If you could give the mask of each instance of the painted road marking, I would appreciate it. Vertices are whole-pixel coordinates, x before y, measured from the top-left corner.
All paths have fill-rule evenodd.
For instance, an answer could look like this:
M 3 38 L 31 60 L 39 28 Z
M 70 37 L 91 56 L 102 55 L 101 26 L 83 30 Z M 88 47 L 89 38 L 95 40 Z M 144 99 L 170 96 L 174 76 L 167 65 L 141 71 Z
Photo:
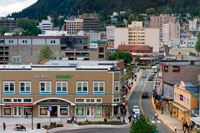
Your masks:
M 150 121 L 154 124 L 155 124 L 155 121 Z
M 157 123 L 161 123 L 158 119 L 157 122 Z

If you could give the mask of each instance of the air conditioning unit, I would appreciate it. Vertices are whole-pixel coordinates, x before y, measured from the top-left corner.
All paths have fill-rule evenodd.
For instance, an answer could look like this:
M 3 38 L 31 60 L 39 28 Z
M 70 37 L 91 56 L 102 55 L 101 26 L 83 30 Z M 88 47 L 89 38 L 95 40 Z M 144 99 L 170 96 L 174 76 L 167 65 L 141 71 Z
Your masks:
M 21 64 L 21 56 L 13 56 L 12 59 L 12 64 Z

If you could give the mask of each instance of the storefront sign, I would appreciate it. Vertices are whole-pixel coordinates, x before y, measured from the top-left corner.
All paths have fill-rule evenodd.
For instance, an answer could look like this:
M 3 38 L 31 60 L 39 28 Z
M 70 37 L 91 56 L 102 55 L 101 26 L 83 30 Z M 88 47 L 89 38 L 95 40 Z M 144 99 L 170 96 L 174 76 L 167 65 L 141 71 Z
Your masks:
M 173 66 L 173 72 L 180 72 L 180 66 Z
M 180 100 L 183 101 L 183 95 L 180 95 Z
M 38 79 L 51 79 L 51 75 L 43 75 L 45 74 L 39 75 L 38 74 L 33 76 L 35 77 L 33 78 Z
M 56 78 L 59 79 L 71 79 L 72 77 L 72 75 L 56 75 Z

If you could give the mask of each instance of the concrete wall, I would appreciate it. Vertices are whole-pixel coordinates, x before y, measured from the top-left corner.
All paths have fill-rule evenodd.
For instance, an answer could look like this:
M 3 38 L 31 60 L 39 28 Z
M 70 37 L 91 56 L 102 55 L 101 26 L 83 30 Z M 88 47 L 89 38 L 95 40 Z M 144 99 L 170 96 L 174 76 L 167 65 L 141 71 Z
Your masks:
M 145 28 L 145 45 L 149 45 L 149 46 L 153 47 L 153 52 L 159 52 L 159 40 L 160 42 L 159 37 L 159 28 Z
M 129 42 L 128 38 L 129 40 L 128 32 L 128 28 L 115 28 L 115 29 L 114 33 L 115 31 L 114 39 L 114 48 L 116 48 L 117 49 L 119 45 L 125 44 L 126 45 L 130 44 L 129 43 Z

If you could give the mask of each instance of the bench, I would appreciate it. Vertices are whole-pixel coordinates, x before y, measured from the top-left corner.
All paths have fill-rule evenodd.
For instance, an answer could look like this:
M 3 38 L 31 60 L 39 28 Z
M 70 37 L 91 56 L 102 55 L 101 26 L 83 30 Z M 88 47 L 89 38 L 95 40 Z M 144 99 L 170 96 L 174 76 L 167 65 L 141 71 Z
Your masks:
M 14 130 L 17 131 L 26 131 L 23 129 L 21 129 L 21 127 L 15 127 Z

